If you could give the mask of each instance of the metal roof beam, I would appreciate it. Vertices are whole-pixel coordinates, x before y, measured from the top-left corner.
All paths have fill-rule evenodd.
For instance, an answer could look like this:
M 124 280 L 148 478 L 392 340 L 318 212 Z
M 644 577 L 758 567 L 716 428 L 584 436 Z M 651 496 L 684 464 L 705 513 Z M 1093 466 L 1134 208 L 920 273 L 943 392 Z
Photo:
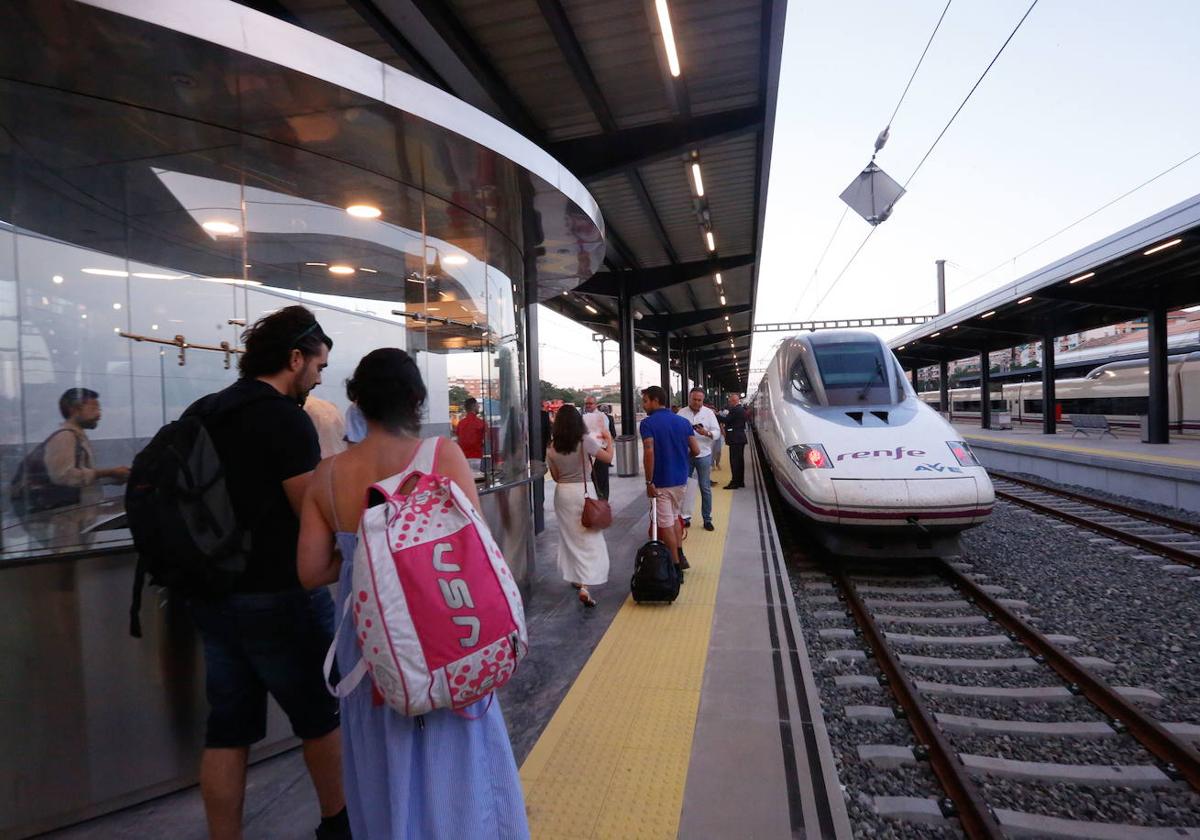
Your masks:
M 750 330 L 735 330 L 735 331 L 709 335 L 690 337 L 687 338 L 689 348 L 701 348 L 723 343 L 727 343 L 730 338 L 739 341 L 744 338 L 748 337 L 752 334 Z
M 709 321 L 715 320 L 727 315 L 734 315 L 749 312 L 751 308 L 748 304 L 666 315 L 646 316 L 635 324 L 636 330 L 657 332 L 678 330 L 701 325 Z
M 751 106 L 738 109 L 614 131 L 601 135 L 564 140 L 548 145 L 546 150 L 581 180 L 595 180 L 686 152 L 699 144 L 719 141 L 759 130 L 764 120 L 762 106 Z
M 644 295 L 722 271 L 730 270 L 752 264 L 754 260 L 752 253 L 694 261 L 637 270 L 632 272 L 601 272 L 594 275 L 576 289 L 580 293 L 617 297 L 621 282 L 632 283 L 634 295 Z
M 1144 313 L 1148 311 L 1150 307 L 1143 305 L 1137 305 L 1129 300 L 1127 296 L 1118 297 L 1094 291 L 1077 290 L 1063 291 L 1052 288 L 1047 288 L 1033 293 L 1032 296 L 1037 299 L 1124 310 L 1129 310 Z

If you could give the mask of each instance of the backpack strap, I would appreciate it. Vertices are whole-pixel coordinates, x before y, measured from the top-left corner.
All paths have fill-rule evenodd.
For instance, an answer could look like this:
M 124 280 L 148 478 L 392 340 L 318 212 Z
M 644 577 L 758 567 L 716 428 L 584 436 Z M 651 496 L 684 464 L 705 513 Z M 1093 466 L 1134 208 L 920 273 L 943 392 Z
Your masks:
M 389 498 L 395 495 L 407 479 L 414 474 L 426 475 L 434 472 L 441 444 L 442 437 L 435 437 L 422 439 L 405 469 L 395 475 L 382 479 L 371 486 L 368 491 L 369 497 L 371 493 L 379 493 Z
M 339 698 L 347 697 L 356 688 L 368 671 L 366 658 L 361 656 L 355 667 L 334 685 L 331 681 L 332 672 L 338 644 L 346 618 L 349 613 L 352 599 L 347 595 L 343 602 L 343 606 L 334 637 L 326 654 L 323 667 L 326 688 L 332 696 Z

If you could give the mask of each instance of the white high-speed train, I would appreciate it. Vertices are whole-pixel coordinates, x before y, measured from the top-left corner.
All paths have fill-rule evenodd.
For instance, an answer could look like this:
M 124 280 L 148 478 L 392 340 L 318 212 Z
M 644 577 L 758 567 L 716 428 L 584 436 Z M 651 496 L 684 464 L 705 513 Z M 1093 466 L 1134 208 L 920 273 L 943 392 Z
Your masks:
M 832 331 L 804 335 L 781 342 L 752 400 L 754 426 L 784 500 L 827 548 L 838 554 L 913 557 L 957 553 L 959 532 L 984 521 L 994 505 L 994 492 L 989 478 L 959 434 L 932 409 L 918 399 L 891 350 L 872 332 Z
M 1058 419 L 1069 421 L 1071 414 L 1105 415 L 1112 427 L 1139 428 L 1141 419 L 1148 411 L 1148 363 L 1146 358 L 1109 363 L 1096 368 L 1083 377 L 1058 380 L 1055 385 L 1055 408 Z M 1200 434 L 1200 352 L 1170 355 L 1167 366 L 1169 427 L 1173 434 Z M 1013 424 L 1040 424 L 1042 420 L 1042 387 L 1040 381 L 1006 384 L 992 387 L 992 411 L 1009 412 Z M 950 413 L 953 420 L 978 420 L 980 415 L 979 387 L 950 389 Z M 919 395 L 921 400 L 935 407 L 940 403 L 939 391 L 926 391 Z

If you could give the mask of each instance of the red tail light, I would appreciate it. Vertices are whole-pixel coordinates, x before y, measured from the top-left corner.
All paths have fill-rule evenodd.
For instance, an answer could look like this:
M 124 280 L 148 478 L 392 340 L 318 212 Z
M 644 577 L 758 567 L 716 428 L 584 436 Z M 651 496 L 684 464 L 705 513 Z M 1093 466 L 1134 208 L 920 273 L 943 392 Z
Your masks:
M 810 449 L 806 452 L 805 457 L 806 461 L 814 468 L 823 468 L 826 462 L 826 458 L 823 452 L 817 449 Z

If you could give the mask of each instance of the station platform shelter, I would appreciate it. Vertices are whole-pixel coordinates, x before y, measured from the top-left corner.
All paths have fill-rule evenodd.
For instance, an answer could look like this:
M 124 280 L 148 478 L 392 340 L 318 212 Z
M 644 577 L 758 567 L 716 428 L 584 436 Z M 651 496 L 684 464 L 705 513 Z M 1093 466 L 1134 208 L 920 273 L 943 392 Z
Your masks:
M 1111 433 L 1078 433 L 1068 426 L 1049 436 L 1039 428 L 1017 426 L 1011 429 L 982 429 L 972 423 L 955 423 L 985 467 L 991 469 L 1038 476 L 1052 481 L 1089 488 L 1189 511 L 1200 513 L 1200 436 L 1175 436 L 1170 447 L 1142 442 L 1136 432 L 1118 429 Z
M 604 532 L 612 565 L 608 584 L 591 588 L 598 607 L 586 609 L 558 570 L 552 482 L 546 496 L 547 527 L 537 539 L 534 595 L 526 606 L 531 649 L 512 681 L 498 693 L 520 771 L 533 838 L 775 838 L 809 836 L 851 837 L 803 637 L 797 624 L 792 594 L 756 459 L 749 459 L 745 487 L 734 491 L 714 486 L 714 532 L 692 527 L 684 544 L 691 565 L 677 601 L 669 605 L 634 604 L 628 583 L 636 550 L 647 539 L 648 505 L 641 477 L 611 478 L 613 525 Z M 246 837 L 276 840 L 310 838 L 319 814 L 299 750 L 290 750 L 250 768 L 246 806 Z M 52 833 L 53 840 L 92 840 L 169 836 L 177 840 L 200 840 L 207 835 L 199 792 L 193 788 Z M 728 465 L 714 473 L 714 484 L 729 477 Z

